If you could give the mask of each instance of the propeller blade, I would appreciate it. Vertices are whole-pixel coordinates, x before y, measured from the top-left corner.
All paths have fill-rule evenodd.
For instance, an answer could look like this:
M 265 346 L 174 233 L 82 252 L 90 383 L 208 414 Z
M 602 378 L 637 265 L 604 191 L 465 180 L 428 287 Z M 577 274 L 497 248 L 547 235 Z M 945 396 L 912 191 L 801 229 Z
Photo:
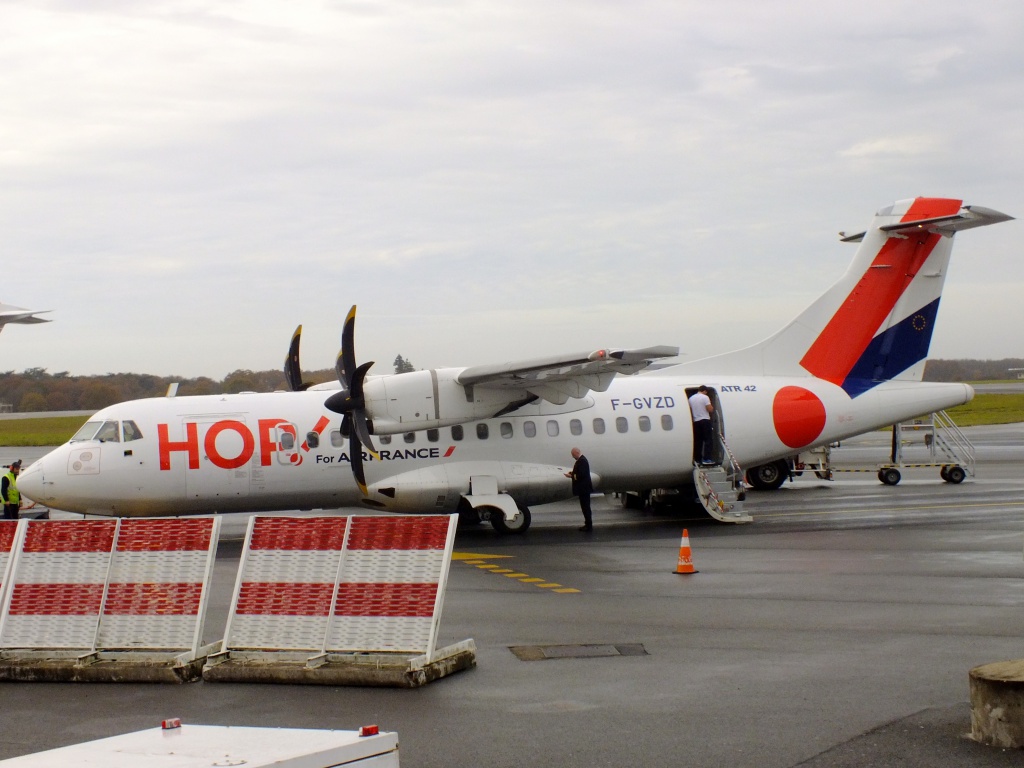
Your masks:
M 339 378 L 345 388 L 350 388 L 357 367 L 355 361 L 355 349 L 354 344 L 356 305 L 352 305 L 343 325 L 341 348 L 336 366 L 339 373 Z
M 299 356 L 299 351 L 302 326 L 300 324 L 293 333 L 285 361 L 284 370 L 286 381 L 291 391 L 305 391 L 311 385 L 307 383 L 303 384 Z
M 349 437 L 349 450 L 350 462 L 353 475 L 361 492 L 364 496 L 368 495 L 362 459 L 362 448 L 357 434 L 357 430 L 351 429 Z

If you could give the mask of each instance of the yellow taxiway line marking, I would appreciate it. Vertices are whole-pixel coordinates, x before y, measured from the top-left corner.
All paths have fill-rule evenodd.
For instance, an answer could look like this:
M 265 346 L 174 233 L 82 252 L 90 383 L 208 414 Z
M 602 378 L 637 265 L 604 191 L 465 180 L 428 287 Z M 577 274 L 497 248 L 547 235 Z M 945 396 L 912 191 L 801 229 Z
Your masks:
M 580 593 L 579 589 L 569 587 L 537 577 L 533 577 L 526 573 L 520 572 L 510 568 L 503 568 L 498 564 L 485 562 L 490 559 L 504 559 L 514 557 L 509 555 L 494 555 L 474 553 L 463 553 L 453 552 L 452 561 L 460 561 L 484 571 L 500 575 L 540 588 L 563 594 Z
M 1024 502 L 1014 502 L 1010 501 L 969 504 L 958 504 L 954 503 L 912 506 L 901 506 L 897 509 L 885 510 L 874 510 L 870 508 L 854 511 L 846 509 L 810 510 L 798 512 L 778 512 L 758 513 L 758 517 L 767 518 L 775 518 L 799 516 L 849 514 L 855 514 L 860 511 L 870 514 L 876 514 L 881 511 L 897 517 L 901 511 L 922 511 L 946 509 L 977 509 L 991 507 L 1013 507 L 1024 506 Z

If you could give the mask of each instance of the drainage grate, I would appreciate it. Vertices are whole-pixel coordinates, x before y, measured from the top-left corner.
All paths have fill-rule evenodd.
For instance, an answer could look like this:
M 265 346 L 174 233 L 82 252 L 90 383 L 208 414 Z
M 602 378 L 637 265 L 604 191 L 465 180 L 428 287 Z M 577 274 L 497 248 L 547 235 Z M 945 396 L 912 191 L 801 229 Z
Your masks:
M 521 646 L 510 646 L 510 651 L 522 661 L 535 661 L 547 659 L 578 658 L 598 658 L 620 656 L 641 656 L 648 655 L 642 644 L 572 644 L 570 645 Z

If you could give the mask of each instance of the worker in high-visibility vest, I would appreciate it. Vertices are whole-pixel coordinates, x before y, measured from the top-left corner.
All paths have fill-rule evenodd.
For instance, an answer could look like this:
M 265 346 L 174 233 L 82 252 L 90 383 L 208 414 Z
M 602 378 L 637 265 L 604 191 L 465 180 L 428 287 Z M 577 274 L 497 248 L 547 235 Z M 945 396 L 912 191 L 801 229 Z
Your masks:
M 0 499 L 3 503 L 3 518 L 16 520 L 19 518 L 20 502 L 20 494 L 17 488 L 16 481 L 21 469 L 21 459 L 11 463 L 7 473 L 0 480 Z

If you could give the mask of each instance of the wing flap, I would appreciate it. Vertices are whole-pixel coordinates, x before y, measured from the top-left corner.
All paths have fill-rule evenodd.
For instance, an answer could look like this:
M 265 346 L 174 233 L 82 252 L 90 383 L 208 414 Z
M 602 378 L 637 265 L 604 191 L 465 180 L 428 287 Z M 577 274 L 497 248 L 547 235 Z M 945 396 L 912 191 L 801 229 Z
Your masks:
M 466 368 L 456 376 L 457 384 L 505 390 L 525 391 L 549 402 L 561 404 L 572 398 L 584 397 L 589 391 L 606 391 L 615 375 L 636 373 L 646 368 L 655 360 L 679 355 L 679 348 L 671 346 L 657 346 L 634 350 L 608 349 L 522 361 Z

